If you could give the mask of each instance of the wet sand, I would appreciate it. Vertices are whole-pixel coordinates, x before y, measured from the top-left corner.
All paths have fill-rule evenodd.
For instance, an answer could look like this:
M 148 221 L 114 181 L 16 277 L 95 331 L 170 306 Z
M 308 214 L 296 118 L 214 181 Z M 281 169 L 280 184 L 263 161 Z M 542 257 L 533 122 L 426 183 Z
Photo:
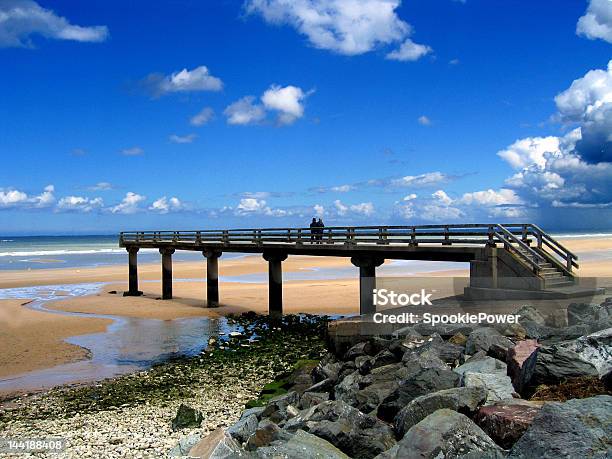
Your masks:
M 5 377 L 11 375 L 54 366 L 59 364 L 77 361 L 88 358 L 89 352 L 82 347 L 64 342 L 65 338 L 78 335 L 103 332 L 112 321 L 108 319 L 75 317 L 32 310 L 23 305 L 29 300 L 1 300 L 0 305 L 0 377 Z

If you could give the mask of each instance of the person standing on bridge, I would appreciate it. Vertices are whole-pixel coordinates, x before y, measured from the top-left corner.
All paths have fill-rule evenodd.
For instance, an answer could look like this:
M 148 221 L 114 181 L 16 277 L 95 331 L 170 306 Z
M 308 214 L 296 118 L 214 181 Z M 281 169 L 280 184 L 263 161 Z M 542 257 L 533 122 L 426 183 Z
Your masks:
M 317 221 L 315 217 L 313 217 L 311 222 L 309 226 L 310 226 L 310 231 L 311 235 L 310 238 L 311 244 L 314 244 L 317 237 L 318 227 Z
M 318 244 L 322 244 L 323 235 L 325 226 L 322 220 L 322 218 L 319 218 L 317 222 L 317 238 Z

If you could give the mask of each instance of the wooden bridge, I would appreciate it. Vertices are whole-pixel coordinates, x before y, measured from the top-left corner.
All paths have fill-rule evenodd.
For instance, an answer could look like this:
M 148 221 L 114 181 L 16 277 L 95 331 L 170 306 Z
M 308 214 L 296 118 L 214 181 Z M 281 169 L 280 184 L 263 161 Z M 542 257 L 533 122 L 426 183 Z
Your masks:
M 455 224 L 451 225 L 330 227 L 317 229 L 305 228 L 287 228 L 175 231 L 140 231 L 120 233 L 119 245 L 129 252 L 129 289 L 126 295 L 142 295 L 138 288 L 137 254 L 140 248 L 155 248 L 160 250 L 162 263 L 162 299 L 172 299 L 172 254 L 177 250 L 200 251 L 207 260 L 207 307 L 215 307 L 219 305 L 218 259 L 224 252 L 261 253 L 269 265 L 269 312 L 273 315 L 282 314 L 282 261 L 291 255 L 350 257 L 352 263 L 359 268 L 360 282 L 360 312 L 364 314 L 374 312 L 372 289 L 376 287 L 375 269 L 389 259 L 470 262 L 470 286 L 464 291 L 467 298 L 526 297 L 553 295 L 574 284 L 578 258 L 535 224 Z

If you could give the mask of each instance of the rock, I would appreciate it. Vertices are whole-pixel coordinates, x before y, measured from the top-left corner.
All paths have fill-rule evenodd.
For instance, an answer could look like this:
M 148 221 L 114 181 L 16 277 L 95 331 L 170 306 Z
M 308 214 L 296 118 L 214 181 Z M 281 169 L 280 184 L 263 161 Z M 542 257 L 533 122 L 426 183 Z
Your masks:
M 531 339 L 518 342 L 514 347 L 508 350 L 506 362 L 508 362 L 508 375 L 511 377 L 512 383 L 517 392 L 521 393 L 529 383 L 534 373 L 536 360 L 536 353 L 539 347 L 537 340 Z
M 251 415 L 255 415 L 259 420 L 261 417 L 261 415 L 265 408 L 264 406 L 258 406 L 260 407 L 255 407 L 247 409 L 243 411 L 240 418 L 241 420 Z
M 612 327 L 586 336 L 578 338 L 577 340 L 567 344 L 563 344 L 562 346 L 573 351 L 580 356 L 581 359 L 592 364 L 597 370 L 601 377 L 612 370 Z
M 363 380 L 364 376 L 357 371 L 355 371 L 343 378 L 341 382 L 335 386 L 334 393 L 334 398 L 337 400 L 344 401 L 350 405 L 354 404 L 356 400 L 355 395 L 360 389 L 359 383 Z
M 555 310 L 546 317 L 545 324 L 550 327 L 559 328 L 564 328 L 569 325 L 568 321 L 568 317 L 567 310 L 559 309 L 560 310 Z
M 325 440 L 302 430 L 298 430 L 287 442 L 275 441 L 268 446 L 259 448 L 254 452 L 254 457 L 264 459 L 294 458 L 305 459 L 350 459 L 347 455 Z
M 279 423 L 286 420 L 291 417 L 291 413 L 286 409 L 291 405 L 296 406 L 299 401 L 299 396 L 296 392 L 292 391 L 276 397 L 270 400 L 270 401 L 261 414 L 261 418 L 268 418 L 272 421 L 278 424 Z
M 599 309 L 599 305 L 594 304 L 580 303 L 572 303 L 568 306 L 567 311 L 568 325 L 571 326 L 594 321 L 596 311 Z
M 463 386 L 468 387 L 481 387 L 487 389 L 487 395 L 485 405 L 488 405 L 500 400 L 513 399 L 514 388 L 509 377 L 504 374 L 480 373 L 466 372 L 463 376 Z
M 519 323 L 513 324 L 504 323 L 502 324 L 496 324 L 494 328 L 502 335 L 508 337 L 512 337 L 518 340 L 523 340 L 526 336 L 526 331 L 524 327 Z
M 328 353 L 311 372 L 311 376 L 314 383 L 320 382 L 325 379 L 330 379 L 335 382 L 338 378 L 339 373 L 343 363 L 335 361 L 335 358 L 332 353 Z
M 343 363 L 342 364 L 338 376 L 338 380 L 336 381 L 342 381 L 346 376 L 350 374 L 356 370 L 356 366 L 354 361 L 348 361 Z
M 335 381 L 331 378 L 327 378 L 311 386 L 304 391 L 304 393 L 311 392 L 329 392 L 333 390 L 334 388 Z
M 465 352 L 469 354 L 473 354 L 481 350 L 487 353 L 493 344 L 497 345 L 502 348 L 507 349 L 515 345 L 509 339 L 499 333 L 495 328 L 489 327 L 482 327 L 473 331 L 468 337 L 465 348 Z
M 535 417 L 531 425 L 510 451 L 509 458 L 548 458 L 553 459 L 564 458 L 609 457 L 612 446 L 612 396 L 601 395 L 595 397 L 580 399 L 574 399 L 563 403 L 553 402 L 545 404 L 541 410 Z
M 393 332 L 392 335 L 394 339 L 402 338 L 402 340 L 407 339 L 423 339 L 423 335 L 416 331 L 416 329 L 412 326 L 406 326 Z
M 202 413 L 198 410 L 181 403 L 178 409 L 177 413 L 175 417 L 172 421 L 172 428 L 174 431 L 189 427 L 199 427 L 203 420 L 204 419 Z
M 506 375 L 507 371 L 507 366 L 504 362 L 488 356 L 483 356 L 485 357 L 473 358 L 462 365 L 454 369 L 455 372 L 462 376 L 467 372 L 484 373 L 501 374 Z
M 401 441 L 393 448 L 377 457 L 377 459 L 432 458 L 457 458 L 472 453 L 476 453 L 476 457 L 481 457 L 486 453 L 501 452 L 501 448 L 494 443 L 477 425 L 464 415 L 449 409 L 440 409 L 431 414 L 408 430 Z
M 318 404 L 323 402 L 329 400 L 329 393 L 323 392 L 325 393 L 317 392 L 307 392 L 302 395 L 300 399 L 299 406 L 302 409 L 307 409 Z
M 258 426 L 258 419 L 256 415 L 252 414 L 246 417 L 243 417 L 236 423 L 231 426 L 227 429 L 227 433 L 229 434 L 241 444 L 247 442 L 250 436 L 254 433 Z
M 231 436 L 222 429 L 217 429 L 199 441 L 189 452 L 189 457 L 208 459 L 220 459 L 230 457 L 239 457 L 245 453 L 240 446 Z
M 601 380 L 604 385 L 605 389 L 612 392 L 612 370 L 607 373 L 601 377 Z
M 349 456 L 356 458 L 370 458 L 392 447 L 395 443 L 392 430 L 384 423 L 373 416 L 365 414 L 341 401 L 326 401 L 302 412 L 297 416 L 286 423 L 284 430 L 291 431 L 304 430 L 328 441 Z
M 356 408 L 363 412 L 368 413 L 376 409 L 384 399 L 394 391 L 398 387 L 399 381 L 409 376 L 411 370 L 400 364 L 392 364 L 373 369 L 371 373 L 363 378 L 359 383 L 359 390 L 354 393 L 350 404 Z
M 369 368 L 368 372 L 373 369 L 394 363 L 399 362 L 395 354 L 388 350 L 383 350 L 374 357 L 371 361 L 370 370 Z
M 371 370 L 373 362 L 373 357 L 367 356 L 360 356 L 355 359 L 355 365 L 360 374 L 365 375 Z
M 534 418 L 540 411 L 541 405 L 527 402 L 523 403 L 513 403 L 497 402 L 495 404 L 481 407 L 474 417 L 474 421 L 500 446 L 505 449 L 510 449 L 520 438 L 531 424 Z
M 478 408 L 485 402 L 487 395 L 486 389 L 479 387 L 459 387 L 440 391 L 420 396 L 414 399 L 398 412 L 393 422 L 395 431 L 397 438 L 402 438 L 409 429 L 426 417 L 439 409 L 445 408 L 460 412 L 463 414 L 470 415 L 476 412 Z
M 190 450 L 199 442 L 201 438 L 201 434 L 192 434 L 187 436 L 180 439 L 177 445 L 168 452 L 168 456 L 172 457 L 179 456 L 187 456 Z
M 450 343 L 462 346 L 466 346 L 465 345 L 467 341 L 467 337 L 461 333 L 459 332 L 454 335 L 448 340 Z
M 352 347 L 346 352 L 344 356 L 344 360 L 353 360 L 358 357 L 366 355 L 369 356 L 374 356 L 381 351 L 388 348 L 392 341 L 376 337 L 373 337 L 366 341 L 358 343 Z
M 540 313 L 537 309 L 531 306 L 526 305 L 517 310 L 515 313 L 519 315 L 519 322 L 521 324 L 525 321 L 530 321 L 535 323 L 539 325 L 545 325 L 545 319 L 544 315 Z
M 451 370 L 434 367 L 423 368 L 412 374 L 407 378 L 401 381 L 396 389 L 387 396 L 378 407 L 377 414 L 379 418 L 388 422 L 392 422 L 398 412 L 412 400 L 419 396 L 438 391 L 452 388 L 457 386 L 459 382 L 459 375 Z
M 467 337 L 474 329 L 474 327 L 468 325 L 452 324 L 440 324 L 432 325 L 423 323 L 420 323 L 414 326 L 414 328 L 417 332 L 424 336 L 428 336 L 436 334 L 444 338 L 449 338 L 457 333 L 461 333 Z
M 551 346 L 543 346 L 539 348 L 536 354 L 536 361 L 532 379 L 532 384 L 536 385 L 541 384 L 556 384 L 565 379 L 574 377 L 598 375 L 597 369 L 592 364 L 581 359 L 579 355 L 573 351 L 556 345 Z
M 264 419 L 258 425 L 255 431 L 248 439 L 246 443 L 246 448 L 249 450 L 253 450 L 263 446 L 266 446 L 277 439 L 281 430 L 274 422 Z
M 525 336 L 528 338 L 541 340 L 546 339 L 555 334 L 555 329 L 539 323 L 529 320 L 525 320 L 520 322 L 525 331 Z
M 355 360 L 357 357 L 367 355 L 366 348 L 369 344 L 365 341 L 358 343 L 353 346 L 347 350 L 343 357 L 343 360 L 347 361 L 351 360 Z

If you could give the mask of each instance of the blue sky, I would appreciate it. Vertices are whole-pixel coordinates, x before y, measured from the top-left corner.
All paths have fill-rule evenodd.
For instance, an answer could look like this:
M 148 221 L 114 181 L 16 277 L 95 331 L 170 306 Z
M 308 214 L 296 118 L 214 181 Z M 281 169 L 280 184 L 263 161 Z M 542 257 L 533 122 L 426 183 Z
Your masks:
M 534 221 L 554 230 L 608 230 L 612 219 L 612 65 L 612 2 L 608 0 L 553 2 L 546 1 L 434 0 L 296 0 L 99 2 L 0 0 L 0 81 L 0 234 L 101 233 L 121 230 L 300 225 L 321 214 L 327 225 L 449 223 L 475 221 Z

